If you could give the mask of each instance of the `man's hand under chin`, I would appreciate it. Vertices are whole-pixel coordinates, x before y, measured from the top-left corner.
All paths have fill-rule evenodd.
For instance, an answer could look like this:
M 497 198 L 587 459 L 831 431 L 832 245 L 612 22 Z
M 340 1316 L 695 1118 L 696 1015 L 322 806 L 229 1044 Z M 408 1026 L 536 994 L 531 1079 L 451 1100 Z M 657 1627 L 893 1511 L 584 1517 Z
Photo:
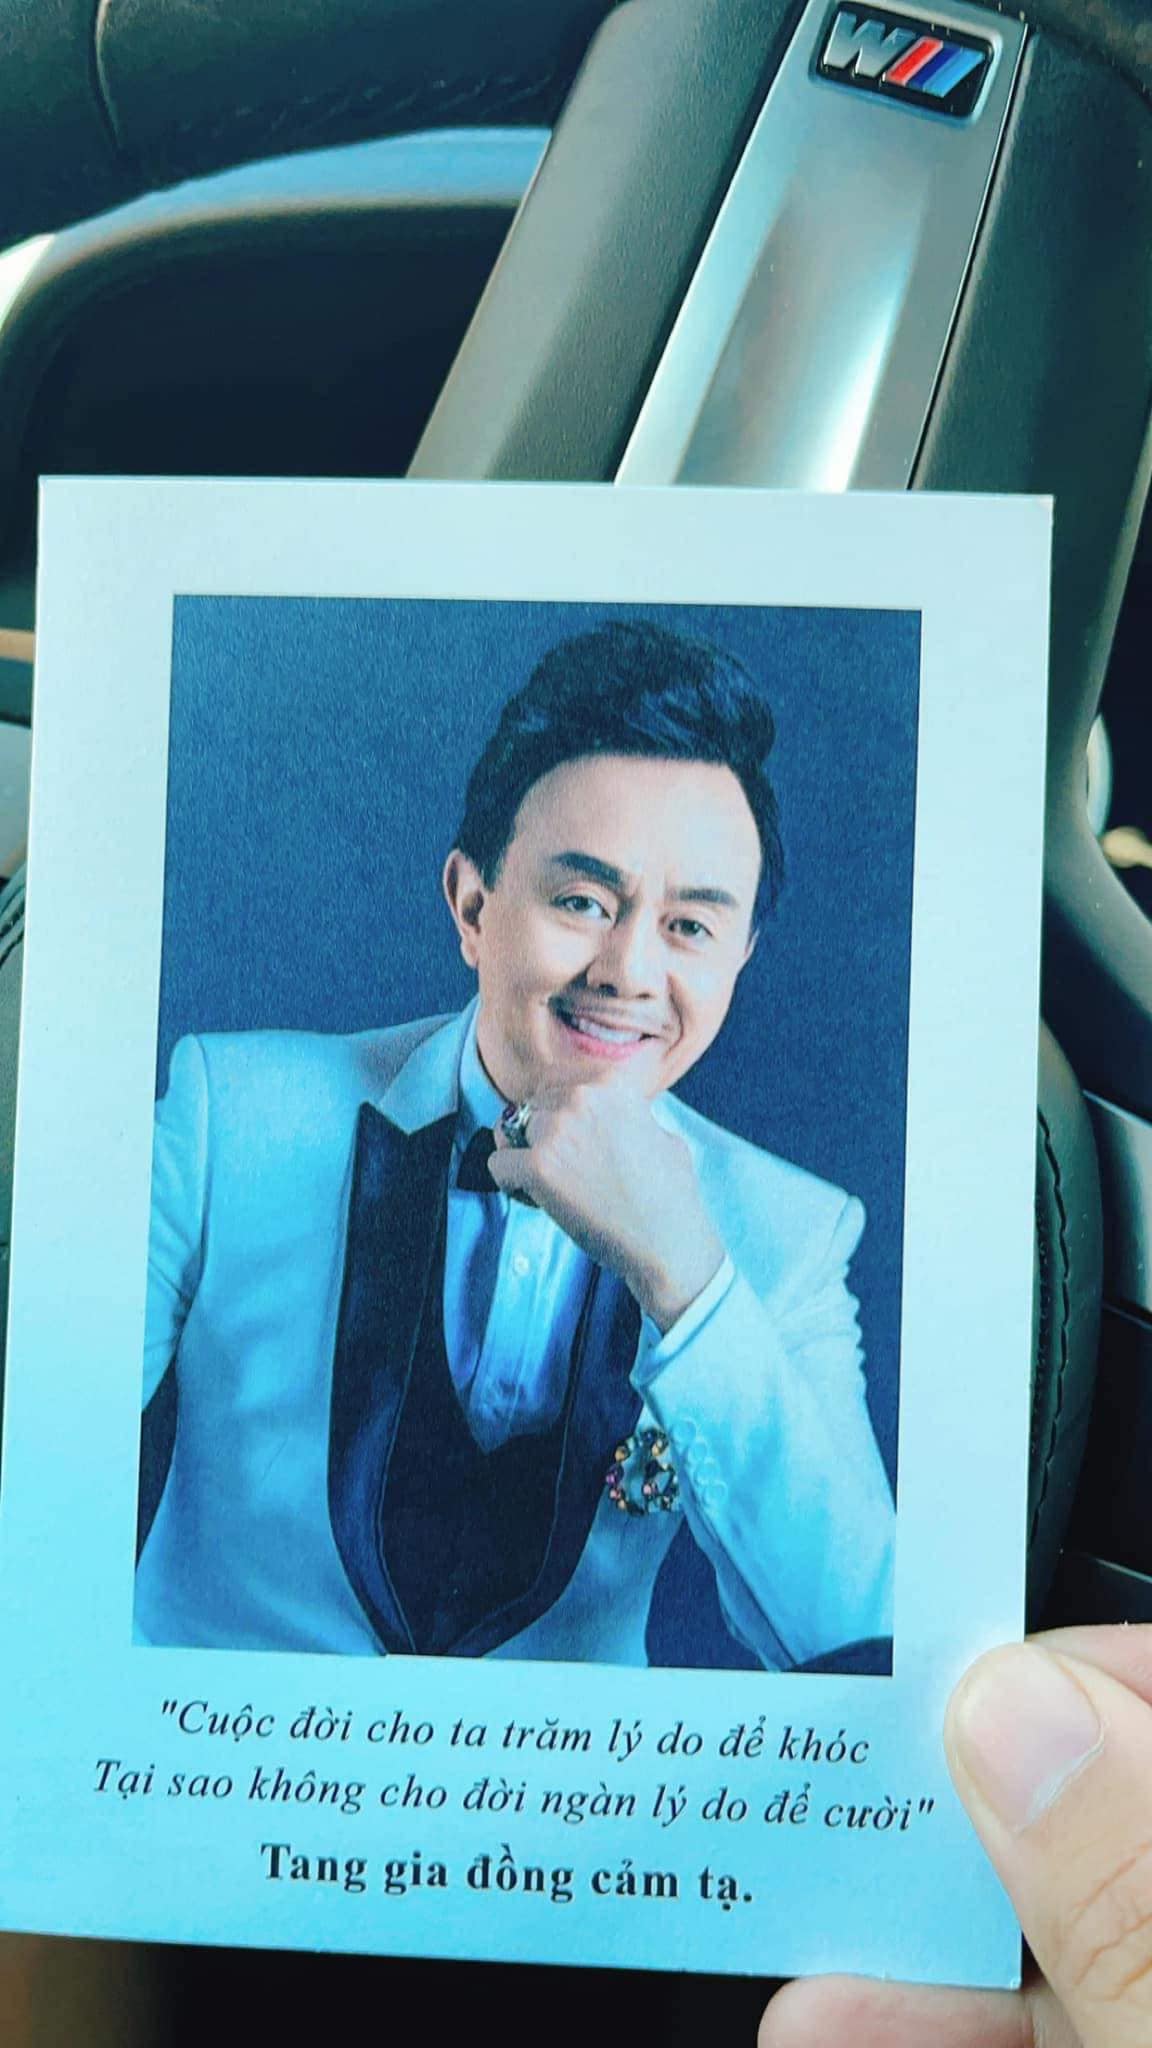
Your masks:
M 498 1127 L 489 1170 L 500 1189 L 528 1197 L 597 1262 L 610 1268 L 622 1278 L 643 1310 L 663 1333 L 688 1309 L 718 1272 L 726 1253 L 702 1202 L 689 1149 L 679 1137 L 658 1125 L 649 1102 L 619 1077 L 588 1083 L 545 1087 L 533 1094 L 528 1147 L 512 1147 Z

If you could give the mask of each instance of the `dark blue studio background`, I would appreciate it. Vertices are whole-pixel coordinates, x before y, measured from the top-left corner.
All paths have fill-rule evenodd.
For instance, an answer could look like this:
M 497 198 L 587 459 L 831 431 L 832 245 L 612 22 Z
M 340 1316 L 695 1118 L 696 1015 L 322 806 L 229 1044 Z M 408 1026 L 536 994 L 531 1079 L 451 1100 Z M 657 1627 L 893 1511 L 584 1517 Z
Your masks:
M 852 1271 L 861 1306 L 873 1422 L 891 1474 L 895 1469 L 909 955 L 919 656 L 918 615 L 848 610 L 488 602 L 179 598 L 175 607 L 159 1069 L 162 1088 L 172 1045 L 183 1032 L 269 1026 L 348 1031 L 460 1008 L 472 993 L 439 891 L 442 859 L 452 845 L 467 774 L 505 701 L 552 642 L 609 617 L 649 617 L 731 649 L 761 678 L 778 725 L 772 772 L 780 802 L 787 875 L 779 907 L 741 979 L 724 1032 L 678 1092 L 709 1117 L 863 1197 L 870 1221 Z

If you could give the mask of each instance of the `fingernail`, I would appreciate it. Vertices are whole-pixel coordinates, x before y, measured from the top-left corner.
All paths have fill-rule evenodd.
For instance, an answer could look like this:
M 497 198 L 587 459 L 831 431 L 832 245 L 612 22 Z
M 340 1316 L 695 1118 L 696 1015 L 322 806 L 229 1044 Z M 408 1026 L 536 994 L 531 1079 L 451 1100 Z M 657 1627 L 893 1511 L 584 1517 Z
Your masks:
M 1003 1824 L 1016 1833 L 1028 1827 L 1052 1806 L 1070 1780 L 1101 1749 L 1103 1729 L 1091 1700 L 1055 1657 L 1028 1644 L 991 1653 L 961 1684 L 949 1710 L 948 1749 Z

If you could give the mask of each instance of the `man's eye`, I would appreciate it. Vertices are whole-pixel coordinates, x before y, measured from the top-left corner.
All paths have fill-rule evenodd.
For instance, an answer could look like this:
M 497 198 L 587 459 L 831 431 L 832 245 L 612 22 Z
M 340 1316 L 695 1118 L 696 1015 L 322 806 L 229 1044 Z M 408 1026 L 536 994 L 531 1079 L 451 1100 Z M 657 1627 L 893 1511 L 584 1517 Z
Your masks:
M 672 929 L 680 936 L 693 940 L 709 939 L 712 935 L 708 927 L 698 920 L 690 918 L 677 918 L 672 921 Z
M 586 895 L 572 894 L 557 899 L 557 907 L 585 917 L 606 919 L 609 915 L 605 907 L 599 900 Z

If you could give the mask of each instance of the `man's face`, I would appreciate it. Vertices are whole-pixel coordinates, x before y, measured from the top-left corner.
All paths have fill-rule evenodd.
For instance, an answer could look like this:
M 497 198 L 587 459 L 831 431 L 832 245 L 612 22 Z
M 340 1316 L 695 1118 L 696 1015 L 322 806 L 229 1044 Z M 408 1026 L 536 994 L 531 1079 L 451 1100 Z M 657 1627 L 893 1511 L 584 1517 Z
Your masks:
M 485 1068 L 505 1098 L 522 1101 L 545 1082 L 573 1083 L 618 1074 L 649 1098 L 672 1085 L 692 1067 L 715 1038 L 728 1011 L 737 977 L 751 950 L 751 923 L 761 864 L 760 838 L 741 785 L 729 768 L 710 764 L 603 756 L 567 762 L 533 785 L 522 805 L 496 882 L 489 888 L 469 859 L 454 851 L 445 868 L 445 886 L 466 961 L 477 970 L 481 998 L 477 1039 Z

